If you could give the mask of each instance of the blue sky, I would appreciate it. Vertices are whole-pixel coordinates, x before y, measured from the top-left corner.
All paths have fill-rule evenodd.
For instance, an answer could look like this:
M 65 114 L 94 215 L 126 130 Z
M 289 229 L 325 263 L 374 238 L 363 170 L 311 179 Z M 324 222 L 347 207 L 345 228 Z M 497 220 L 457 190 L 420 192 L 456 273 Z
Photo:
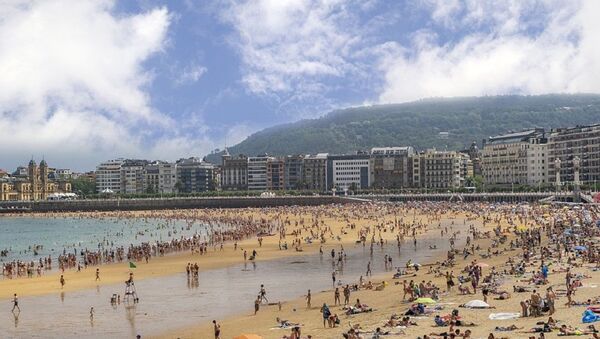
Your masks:
M 9 0 L 0 4 L 0 111 L 0 146 L 0 167 L 11 170 L 33 157 L 44 157 L 53 166 L 91 171 L 99 161 L 120 157 L 175 160 L 181 157 L 202 156 L 217 148 L 238 143 L 253 132 L 277 124 L 318 117 L 334 109 L 352 106 L 412 101 L 428 97 L 515 94 L 599 92 L 600 52 L 597 35 L 600 26 L 593 14 L 600 12 L 599 2 L 563 0 L 516 1 L 456 0 L 281 0 L 127 1 Z

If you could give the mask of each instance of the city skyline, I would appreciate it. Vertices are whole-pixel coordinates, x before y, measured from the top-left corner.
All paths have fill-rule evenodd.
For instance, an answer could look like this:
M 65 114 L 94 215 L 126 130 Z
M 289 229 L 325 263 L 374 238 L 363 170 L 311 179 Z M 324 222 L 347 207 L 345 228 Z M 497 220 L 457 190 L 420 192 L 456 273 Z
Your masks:
M 252 133 L 276 124 L 317 117 L 333 109 L 350 106 L 402 102 L 428 97 L 477 95 L 599 92 L 600 52 L 593 37 L 598 25 L 593 16 L 600 4 L 589 1 L 399 1 L 254 1 L 167 2 L 163 1 L 116 2 L 14 1 L 0 6 L 0 69 L 4 75 L 0 81 L 0 128 L 5 131 L 0 138 L 3 156 L 2 169 L 11 170 L 32 156 L 79 171 L 91 169 L 99 162 L 116 156 L 173 160 L 191 156 L 201 157 L 214 149 L 239 142 Z

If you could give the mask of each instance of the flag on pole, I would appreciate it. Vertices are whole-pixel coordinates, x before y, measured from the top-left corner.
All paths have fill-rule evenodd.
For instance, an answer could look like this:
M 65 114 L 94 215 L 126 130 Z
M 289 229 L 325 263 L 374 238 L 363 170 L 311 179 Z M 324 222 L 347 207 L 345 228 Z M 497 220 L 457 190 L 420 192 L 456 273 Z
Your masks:
M 136 266 L 133 262 L 129 262 L 129 268 L 131 269 L 135 269 L 136 267 Z

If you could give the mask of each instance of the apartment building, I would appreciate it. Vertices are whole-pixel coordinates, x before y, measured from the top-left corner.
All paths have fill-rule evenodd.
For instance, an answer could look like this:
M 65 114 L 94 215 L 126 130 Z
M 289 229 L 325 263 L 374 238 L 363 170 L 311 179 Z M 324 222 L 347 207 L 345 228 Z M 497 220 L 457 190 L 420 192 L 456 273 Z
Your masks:
M 544 164 L 536 162 L 539 160 L 545 160 L 540 158 L 546 153 L 540 145 L 545 143 L 544 133 L 543 129 L 533 129 L 524 131 L 491 137 L 485 140 L 483 148 L 481 152 L 481 170 L 483 179 L 485 184 L 491 186 L 527 185 L 534 177 L 528 174 L 528 169 L 533 168 L 529 161 L 528 155 L 535 156 L 535 164 L 536 170 Z M 529 151 L 531 144 L 533 149 Z M 539 174 L 535 178 L 539 178 Z
M 560 174 L 560 179 L 562 183 L 572 183 L 574 180 L 574 174 L 573 159 L 579 156 L 580 162 L 579 180 L 583 184 L 594 184 L 600 182 L 600 124 L 581 126 L 554 129 L 549 132 L 547 149 L 548 155 L 548 181 L 554 183 L 557 170 Z M 555 159 L 560 159 L 560 168 L 556 169 Z
M 412 146 L 405 147 L 382 147 L 372 148 L 370 154 L 369 170 L 370 182 L 374 188 L 400 189 L 405 188 L 414 187 L 415 185 L 413 178 L 413 164 L 412 157 L 416 154 Z
M 221 177 L 221 188 L 224 190 L 248 190 L 248 157 L 241 155 L 234 157 L 233 158 L 226 149 L 224 155 L 222 156 Z

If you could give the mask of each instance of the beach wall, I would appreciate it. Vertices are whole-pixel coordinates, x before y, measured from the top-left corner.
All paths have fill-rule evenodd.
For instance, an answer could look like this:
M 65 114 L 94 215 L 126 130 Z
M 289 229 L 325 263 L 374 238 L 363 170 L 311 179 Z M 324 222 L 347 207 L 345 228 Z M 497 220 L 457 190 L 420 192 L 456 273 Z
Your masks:
M 0 202 L 0 212 L 10 213 L 21 212 L 61 212 L 84 211 L 103 211 L 181 209 L 224 208 L 267 207 L 288 206 L 309 206 L 348 203 L 353 201 L 341 197 L 325 196 L 308 196 L 304 197 L 227 197 L 193 198 L 147 199 L 117 199 L 95 200 L 49 201 L 25 202 Z

